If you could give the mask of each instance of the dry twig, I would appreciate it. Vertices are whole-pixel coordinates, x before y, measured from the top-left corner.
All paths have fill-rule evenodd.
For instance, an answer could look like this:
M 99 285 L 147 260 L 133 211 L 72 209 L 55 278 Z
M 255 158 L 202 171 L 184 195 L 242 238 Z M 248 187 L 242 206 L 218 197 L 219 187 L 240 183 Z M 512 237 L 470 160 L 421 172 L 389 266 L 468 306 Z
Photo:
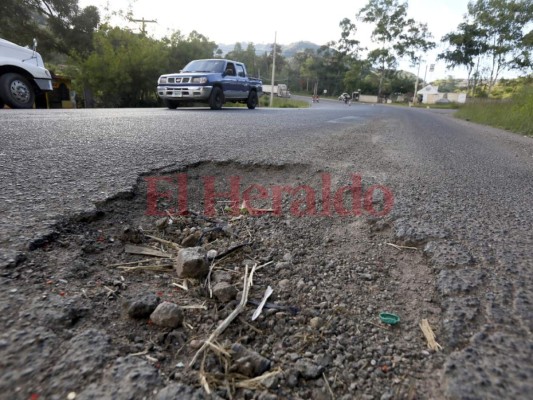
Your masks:
M 179 251 L 182 247 L 176 243 L 151 235 L 144 235 L 147 237 L 160 243 L 165 244 L 174 248 Z
M 140 270 L 156 272 L 169 272 L 172 268 L 172 266 L 154 265 L 150 265 L 146 266 L 141 266 L 129 267 L 125 266 L 121 267 L 116 267 L 126 272 L 138 271 Z
M 198 357 L 209 345 L 213 340 L 221 334 L 242 311 L 246 305 L 251 282 L 257 265 L 254 266 L 248 276 L 248 268 L 246 265 L 245 273 L 243 281 L 243 291 L 241 301 L 235 309 L 215 330 L 203 344 L 194 356 L 190 363 L 189 362 L 189 367 L 192 367 L 195 363 Z
M 322 376 L 323 378 L 329 393 L 330 393 L 331 399 L 334 400 L 335 398 L 334 394 L 326 376 L 325 377 L 325 373 L 322 373 Z
M 418 250 L 418 248 L 414 247 L 407 246 L 403 246 L 397 245 L 393 243 L 386 243 L 386 244 L 395 248 L 398 250 L 402 250 L 406 249 L 411 250 Z
M 442 350 L 442 346 L 436 342 L 435 337 L 435 335 L 427 319 L 422 319 L 419 325 L 427 341 L 428 348 L 432 350 L 437 351 Z
M 264 374 L 257 377 L 245 380 L 238 382 L 235 383 L 235 387 L 249 389 L 256 389 L 261 385 L 264 380 L 273 376 L 280 374 L 283 371 L 279 368 L 275 370 Z

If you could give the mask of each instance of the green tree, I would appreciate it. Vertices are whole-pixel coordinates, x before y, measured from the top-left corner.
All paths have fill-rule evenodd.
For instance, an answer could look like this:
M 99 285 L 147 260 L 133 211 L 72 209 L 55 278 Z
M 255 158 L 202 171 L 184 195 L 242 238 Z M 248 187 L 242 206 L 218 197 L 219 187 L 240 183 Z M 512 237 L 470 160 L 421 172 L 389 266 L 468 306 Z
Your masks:
M 216 43 L 213 42 L 203 35 L 195 31 L 193 31 L 187 36 L 182 35 L 180 31 L 175 31 L 169 38 L 165 38 L 161 41 L 166 44 L 169 51 L 169 62 L 170 72 L 176 72 L 182 69 L 186 64 L 192 60 L 197 59 L 212 58 L 217 47 Z
M 477 0 L 469 3 L 467 18 L 480 27 L 482 33 L 481 35 L 486 45 L 481 54 L 487 59 L 490 72 L 488 80 L 488 93 L 490 93 L 502 71 L 507 70 L 518 70 L 524 72 L 532 71 L 533 61 L 531 54 L 532 46 L 527 34 L 523 32 L 524 28 L 530 27 L 533 20 L 533 0 Z
M 378 97 L 382 95 L 383 82 L 387 75 L 394 71 L 400 59 L 407 57 L 413 64 L 419 62 L 420 58 L 419 53 L 423 53 L 435 47 L 435 43 L 430 40 L 431 36 L 425 24 L 417 23 L 413 18 L 407 18 L 407 2 L 401 3 L 397 0 L 369 0 L 365 7 L 361 9 L 357 15 L 362 22 L 373 24 L 372 38 L 379 46 L 369 51 L 368 58 L 379 71 Z
M 168 72 L 169 50 L 165 43 L 139 34 L 135 34 L 131 30 L 103 25 L 95 34 L 94 44 L 95 50 L 86 60 L 79 59 L 76 79 L 85 89 L 90 88 L 96 106 L 109 107 L 133 107 L 141 105 L 154 105 L 157 101 L 155 90 L 158 77 L 164 72 Z M 85 98 L 88 103 L 89 98 Z
M 442 38 L 442 42 L 448 42 L 448 49 L 438 55 L 438 59 L 443 59 L 449 68 L 464 67 L 467 69 L 467 93 L 469 92 L 472 74 L 481 54 L 487 50 L 485 42 L 482 37 L 486 34 L 476 23 L 461 22 L 458 26 L 456 31 L 448 33 Z
M 75 50 L 79 54 L 88 55 L 92 49 L 92 35 L 100 21 L 100 17 L 96 7 L 91 6 L 81 9 L 78 5 L 78 0 L 3 0 L 0 4 L 0 37 L 21 44 L 31 44 L 33 37 L 38 39 L 40 51 L 47 53 L 53 51 L 63 54 L 68 54 Z

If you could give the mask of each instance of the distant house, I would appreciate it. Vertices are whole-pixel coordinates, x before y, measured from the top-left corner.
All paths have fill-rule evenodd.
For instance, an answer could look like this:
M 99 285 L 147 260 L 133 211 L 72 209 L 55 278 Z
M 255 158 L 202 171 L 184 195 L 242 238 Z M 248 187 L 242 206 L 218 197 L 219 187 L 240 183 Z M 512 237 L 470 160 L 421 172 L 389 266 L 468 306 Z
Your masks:
M 428 85 L 427 86 L 418 91 L 417 94 L 420 102 L 424 104 L 434 104 L 438 102 L 446 102 L 447 99 L 449 102 L 464 103 L 466 102 L 466 93 L 442 93 L 438 91 L 438 86 Z

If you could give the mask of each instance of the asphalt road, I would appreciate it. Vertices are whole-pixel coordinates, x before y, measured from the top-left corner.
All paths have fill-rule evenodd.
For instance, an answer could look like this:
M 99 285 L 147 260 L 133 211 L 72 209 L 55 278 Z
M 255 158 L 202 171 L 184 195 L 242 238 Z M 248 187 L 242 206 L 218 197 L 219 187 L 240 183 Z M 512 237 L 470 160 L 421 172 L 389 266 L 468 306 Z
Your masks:
M 428 242 L 426 253 L 436 267 L 437 283 L 442 293 L 453 292 L 443 303 L 444 326 L 449 326 L 448 336 L 460 338 L 443 371 L 449 398 L 475 398 L 496 391 L 520 398 L 533 389 L 533 340 L 533 284 L 531 274 L 533 263 L 533 140 L 515 134 L 454 119 L 449 111 L 401 108 L 381 105 L 354 105 L 350 107 L 338 102 L 322 100 L 308 109 L 261 109 L 253 110 L 230 108 L 215 112 L 205 109 L 184 109 L 24 110 L 0 110 L 0 267 L 15 263 L 18 255 L 27 251 L 31 243 L 51 232 L 55 223 L 63 217 L 93 210 L 94 203 L 131 189 L 141 174 L 207 160 L 231 160 L 263 164 L 310 163 L 320 166 L 353 167 L 392 189 L 396 199 L 393 215 L 398 240 Z M 340 147 L 330 148 L 331 140 L 360 141 L 360 147 L 347 153 Z

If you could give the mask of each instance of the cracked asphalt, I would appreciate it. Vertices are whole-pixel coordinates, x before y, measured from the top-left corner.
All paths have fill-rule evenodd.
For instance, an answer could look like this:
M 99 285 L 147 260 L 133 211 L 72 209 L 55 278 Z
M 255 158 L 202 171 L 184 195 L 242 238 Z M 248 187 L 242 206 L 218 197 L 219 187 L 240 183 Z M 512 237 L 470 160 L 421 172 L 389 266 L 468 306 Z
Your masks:
M 449 110 L 414 109 L 377 105 L 355 105 L 351 107 L 332 101 L 323 101 L 307 109 L 224 109 L 218 112 L 201 109 L 13 110 L 0 110 L 0 269 L 8 270 L 24 262 L 24 255 L 53 233 L 55 225 L 66 218 L 93 212 L 97 203 L 132 189 L 141 175 L 172 169 L 202 161 L 232 161 L 265 165 L 297 163 L 346 172 L 352 170 L 394 190 L 395 204 L 391 217 L 396 243 L 421 247 L 435 274 L 429 278 L 439 294 L 446 361 L 437 375 L 439 399 L 528 398 L 533 388 L 533 278 L 533 139 L 455 119 Z M 333 140 L 346 142 L 345 148 L 331 145 Z

